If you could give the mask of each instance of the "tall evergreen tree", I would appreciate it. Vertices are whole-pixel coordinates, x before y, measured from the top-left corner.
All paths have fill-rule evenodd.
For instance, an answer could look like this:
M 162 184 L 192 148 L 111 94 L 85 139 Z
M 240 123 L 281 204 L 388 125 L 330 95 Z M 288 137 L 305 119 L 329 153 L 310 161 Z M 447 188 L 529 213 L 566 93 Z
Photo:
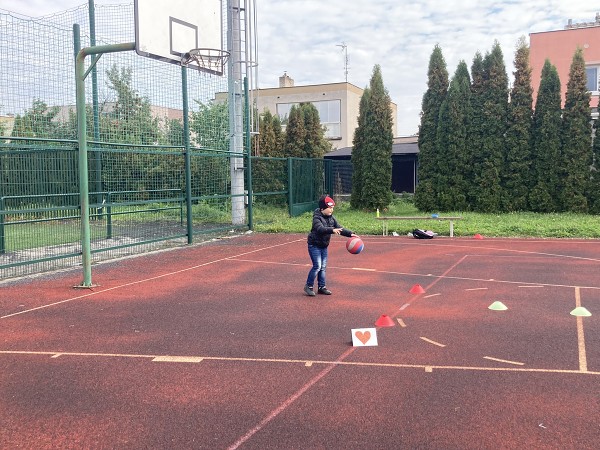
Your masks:
M 483 61 L 484 75 L 483 109 L 481 113 L 484 119 L 482 123 L 483 131 L 481 153 L 481 163 L 475 174 L 476 196 L 476 210 L 484 212 L 493 212 L 501 210 L 504 202 L 504 194 L 501 184 L 501 176 L 505 159 L 505 135 L 507 128 L 508 98 L 508 79 L 501 49 L 499 43 L 495 42 L 490 53 L 487 53 Z
M 469 166 L 467 151 L 467 122 L 470 115 L 470 78 L 467 66 L 464 61 L 460 61 L 449 87 L 447 95 L 441 106 L 440 111 L 437 136 L 437 144 L 440 159 L 447 163 L 438 165 L 439 176 L 438 181 L 438 210 L 443 211 L 457 210 L 461 211 L 467 209 L 467 195 L 468 187 L 465 168 Z
M 479 190 L 476 181 L 476 175 L 481 169 L 483 158 L 482 152 L 484 132 L 484 117 L 482 113 L 484 108 L 485 74 L 482 54 L 476 51 L 471 68 L 471 105 L 467 128 L 467 146 L 466 150 L 468 159 L 471 162 L 467 169 L 466 177 L 468 185 L 467 199 L 468 209 L 472 210 L 476 209 Z
M 257 141 L 258 145 L 257 152 L 259 156 L 283 157 L 283 148 L 281 145 L 281 127 L 279 118 L 277 115 L 273 116 L 271 112 L 266 108 L 259 118 L 259 135 Z M 278 121 L 279 126 L 275 125 Z
M 299 157 L 301 158 L 306 157 L 305 150 L 306 131 L 304 121 L 304 116 L 300 107 L 300 105 L 293 105 L 290 110 L 286 129 L 285 152 L 285 157 Z
M 304 120 L 304 126 L 306 131 L 305 140 L 305 155 L 309 158 L 322 158 L 327 152 L 331 150 L 331 144 L 325 137 L 325 129 L 321 124 L 319 114 L 317 108 L 311 103 L 303 103 L 300 105 Z
M 372 210 L 385 208 L 391 203 L 392 197 L 391 187 L 392 175 L 392 167 L 393 123 L 390 97 L 384 85 L 380 66 L 375 64 L 369 86 L 369 98 L 367 104 L 367 113 L 364 119 L 364 145 L 362 151 L 362 191 L 360 207 Z
M 507 202 L 505 210 L 514 211 L 523 211 L 528 209 L 528 194 L 533 185 L 530 169 L 531 161 L 531 134 L 533 115 L 533 91 L 531 81 L 531 68 L 529 64 L 529 47 L 522 36 L 517 45 L 514 63 L 515 68 L 514 74 L 514 82 L 511 92 L 508 113 L 508 127 L 506 135 L 506 160 L 505 171 L 503 175 L 503 182 L 507 194 L 506 198 Z
M 437 132 L 440 110 L 442 103 L 446 97 L 449 84 L 449 77 L 445 60 L 440 47 L 436 45 L 430 57 L 428 71 L 428 87 L 423 97 L 422 103 L 421 120 L 418 139 L 419 157 L 418 182 L 415 192 L 414 200 L 417 208 L 424 211 L 432 211 L 437 209 L 438 204 L 437 197 L 438 193 L 437 186 L 437 180 L 439 164 L 437 146 Z
M 558 200 L 560 188 L 559 162 L 560 156 L 561 110 L 561 84 L 556 67 L 546 60 L 542 69 L 540 83 L 537 95 L 533 119 L 532 144 L 532 161 L 531 170 L 534 184 L 529 196 L 530 210 L 538 212 L 554 212 L 560 209 Z
M 594 133 L 593 146 L 592 146 L 594 161 L 591 173 L 590 182 L 587 196 L 588 200 L 589 212 L 593 214 L 600 214 L 600 128 L 600 119 L 596 119 L 594 123 Z
M 351 156 L 352 169 L 352 181 L 351 206 L 356 209 L 360 208 L 362 205 L 364 167 L 363 160 L 367 138 L 365 135 L 366 125 L 366 119 L 368 112 L 368 106 L 370 94 L 370 90 L 366 86 L 360 99 L 359 108 L 358 123 L 353 135 L 353 144 Z
M 566 172 L 563 179 L 564 185 L 562 193 L 563 209 L 574 212 L 587 212 L 588 208 L 586 195 L 590 177 L 590 168 L 593 160 L 592 145 L 590 102 L 590 94 L 586 87 L 587 79 L 585 69 L 585 62 L 582 48 L 578 47 L 575 52 L 570 69 L 563 114 L 562 151 L 562 167 Z

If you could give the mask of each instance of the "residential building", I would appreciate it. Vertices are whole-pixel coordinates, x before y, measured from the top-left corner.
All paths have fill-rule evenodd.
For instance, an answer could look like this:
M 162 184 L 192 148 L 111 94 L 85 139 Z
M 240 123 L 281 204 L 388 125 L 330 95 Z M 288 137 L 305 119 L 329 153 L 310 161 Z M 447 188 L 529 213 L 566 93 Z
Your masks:
M 352 143 L 354 132 L 358 125 L 359 104 L 364 90 L 347 82 L 299 86 L 295 86 L 294 80 L 285 72 L 279 79 L 279 87 L 273 88 L 261 88 L 255 95 L 258 112 L 262 112 L 267 108 L 273 115 L 277 114 L 282 120 L 284 125 L 290 110 L 292 106 L 305 102 L 310 102 L 316 107 L 319 113 L 321 123 L 326 127 L 326 136 L 331 143 L 334 149 L 350 147 Z M 393 136 L 397 134 L 397 104 L 391 103 L 393 122 Z
M 574 23 L 570 19 L 563 30 L 558 30 L 543 32 L 530 33 L 530 62 L 532 70 L 532 82 L 534 93 L 534 102 L 536 98 L 541 78 L 541 70 L 547 58 L 556 67 L 561 83 L 561 92 L 564 105 L 567 84 L 569 79 L 569 72 L 574 53 L 578 47 L 583 48 L 583 54 L 586 64 L 586 69 L 588 88 L 592 95 L 590 104 L 594 118 L 598 117 L 598 104 L 600 89 L 600 13 L 597 13 L 594 22 Z

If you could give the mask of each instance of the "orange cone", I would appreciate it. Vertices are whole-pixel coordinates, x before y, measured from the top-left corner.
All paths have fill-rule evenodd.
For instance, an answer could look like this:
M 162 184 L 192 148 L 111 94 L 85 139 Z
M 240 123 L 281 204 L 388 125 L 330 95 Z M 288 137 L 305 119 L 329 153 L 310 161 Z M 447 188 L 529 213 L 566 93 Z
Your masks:
M 409 292 L 413 294 L 421 294 L 425 293 L 425 291 L 421 285 L 419 284 L 415 284 L 410 290 Z
M 479 240 L 483 239 L 483 236 L 480 234 L 475 234 L 474 237 L 474 239 L 479 239 Z
M 394 326 L 394 323 L 392 319 L 388 316 L 384 314 L 379 317 L 379 319 L 374 324 L 378 327 L 389 327 Z

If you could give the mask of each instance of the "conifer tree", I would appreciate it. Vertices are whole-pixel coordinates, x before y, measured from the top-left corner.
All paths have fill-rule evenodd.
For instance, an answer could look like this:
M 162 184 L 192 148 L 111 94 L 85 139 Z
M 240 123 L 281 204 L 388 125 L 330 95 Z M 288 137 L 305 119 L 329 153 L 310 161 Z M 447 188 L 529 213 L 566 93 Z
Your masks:
M 491 52 L 487 53 L 483 61 L 484 75 L 483 109 L 481 113 L 483 117 L 482 130 L 481 164 L 476 169 L 475 177 L 476 193 L 476 210 L 483 212 L 495 212 L 501 210 L 504 202 L 504 194 L 501 184 L 501 175 L 505 161 L 505 135 L 507 128 L 508 96 L 508 79 L 501 49 L 497 40 L 493 46 Z
M 471 68 L 471 96 L 470 101 L 471 105 L 467 128 L 467 156 L 470 163 L 466 177 L 468 186 L 467 199 L 468 209 L 475 210 L 477 202 L 478 190 L 475 174 L 480 170 L 482 163 L 482 153 L 484 130 L 484 118 L 482 112 L 484 108 L 485 74 L 483 63 L 483 58 L 480 52 L 476 52 Z
M 511 92 L 508 113 L 508 129 L 506 135 L 506 163 L 503 181 L 507 196 L 506 209 L 510 211 L 524 211 L 528 209 L 528 194 L 533 184 L 530 171 L 531 159 L 531 132 L 533 116 L 533 91 L 531 81 L 531 68 L 529 64 L 529 48 L 524 37 L 520 37 L 517 46 L 514 63 L 515 68 L 514 74 L 514 83 Z
M 366 123 L 366 119 L 368 112 L 368 105 L 370 94 L 370 90 L 366 86 L 360 100 L 359 107 L 358 124 L 355 130 L 353 140 L 353 144 L 351 156 L 352 169 L 352 181 L 351 206 L 356 209 L 360 208 L 362 205 L 363 182 L 363 156 L 365 149 L 365 144 L 367 140 L 365 136 Z
M 390 96 L 384 86 L 380 65 L 375 65 L 369 84 L 368 95 L 364 110 L 365 114 L 360 125 L 361 130 L 357 131 L 359 138 L 360 172 L 361 178 L 359 183 L 361 191 L 358 207 L 372 210 L 385 208 L 392 202 L 392 146 L 394 138 L 392 131 L 393 120 Z
M 293 105 L 290 110 L 286 129 L 285 152 L 285 157 L 297 157 L 301 158 L 306 157 L 305 150 L 306 129 L 304 123 L 304 116 L 299 105 Z
M 256 158 L 253 162 L 252 168 L 253 188 L 256 192 L 272 192 L 283 191 L 286 189 L 287 175 L 284 161 L 274 161 L 270 158 L 284 157 L 284 151 L 281 139 L 281 124 L 278 115 L 273 116 L 269 110 L 267 108 L 259 118 L 259 134 L 256 138 L 257 145 L 260 158 Z M 262 203 L 271 203 L 275 204 L 281 202 L 280 198 L 276 196 L 260 196 L 256 199 Z
M 392 179 L 392 168 L 393 122 L 390 96 L 384 85 L 380 66 L 375 64 L 369 86 L 369 98 L 367 104 L 367 112 L 364 122 L 364 136 L 365 140 L 362 155 L 362 184 L 361 207 L 372 210 L 386 208 L 392 201 L 391 183 Z
M 300 106 L 303 116 L 304 122 L 304 126 L 306 133 L 305 137 L 304 150 L 305 157 L 312 158 L 322 158 L 327 152 L 331 150 L 331 144 L 325 137 L 325 129 L 321 124 L 318 111 L 313 103 L 302 103 Z
M 258 152 L 260 156 L 283 157 L 283 148 L 281 145 L 281 128 L 280 121 L 278 116 L 273 116 L 271 112 L 266 108 L 259 118 L 259 135 L 257 140 L 258 144 L 257 154 Z
M 559 76 L 556 67 L 546 60 L 542 69 L 540 83 L 537 95 L 533 119 L 531 173 L 535 183 L 529 195 L 530 210 L 537 212 L 554 212 L 559 210 L 559 203 L 558 199 L 560 190 L 559 160 L 560 155 L 561 111 L 561 86 Z
M 461 211 L 467 209 L 467 194 L 468 189 L 466 168 L 469 164 L 467 152 L 467 122 L 470 115 L 470 78 L 467 66 L 464 61 L 460 61 L 449 87 L 447 95 L 441 106 L 440 111 L 437 135 L 437 147 L 439 151 L 439 156 L 446 164 L 439 164 L 438 171 L 439 175 L 438 182 L 438 210 L 443 211 L 457 210 Z
M 578 47 L 575 52 L 570 69 L 563 114 L 562 141 L 562 166 L 564 171 L 562 196 L 563 210 L 575 212 L 587 212 L 588 208 L 586 195 L 590 176 L 590 168 L 592 164 L 592 144 L 590 102 L 590 95 L 586 86 L 587 79 L 585 69 L 585 62 L 582 48 Z
M 418 181 L 414 198 L 416 207 L 423 211 L 435 211 L 438 206 L 437 194 L 438 196 L 437 183 L 438 170 L 439 164 L 437 146 L 437 132 L 440 110 L 442 103 L 446 97 L 449 84 L 449 77 L 445 60 L 440 47 L 436 45 L 430 57 L 428 71 L 428 87 L 423 97 L 422 103 L 421 120 L 418 139 L 419 156 Z
M 600 214 L 600 128 L 600 119 L 596 119 L 594 123 L 594 135 L 592 148 L 594 161 L 591 173 L 590 181 L 587 198 L 588 198 L 589 212 L 593 214 Z

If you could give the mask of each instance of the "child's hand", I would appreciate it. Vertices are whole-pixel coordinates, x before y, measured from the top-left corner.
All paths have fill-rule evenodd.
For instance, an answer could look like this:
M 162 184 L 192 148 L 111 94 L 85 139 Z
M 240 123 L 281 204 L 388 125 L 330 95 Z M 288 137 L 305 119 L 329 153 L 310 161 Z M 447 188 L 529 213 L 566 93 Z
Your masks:
M 334 228 L 333 230 L 334 234 L 340 235 L 342 230 L 342 228 Z

